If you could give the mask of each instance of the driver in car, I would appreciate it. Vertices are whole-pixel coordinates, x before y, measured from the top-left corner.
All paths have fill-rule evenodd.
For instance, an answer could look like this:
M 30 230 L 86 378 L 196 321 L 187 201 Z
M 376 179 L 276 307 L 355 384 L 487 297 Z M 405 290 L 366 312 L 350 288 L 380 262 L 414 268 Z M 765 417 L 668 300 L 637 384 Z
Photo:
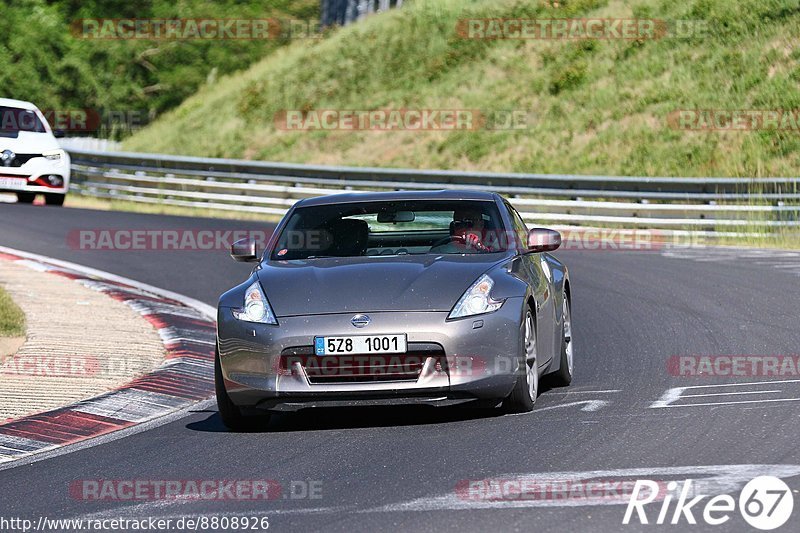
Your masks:
M 485 243 L 485 222 L 481 211 L 472 209 L 456 210 L 453 215 L 453 221 L 451 224 L 451 243 L 464 248 L 481 252 L 492 252 L 493 248 Z

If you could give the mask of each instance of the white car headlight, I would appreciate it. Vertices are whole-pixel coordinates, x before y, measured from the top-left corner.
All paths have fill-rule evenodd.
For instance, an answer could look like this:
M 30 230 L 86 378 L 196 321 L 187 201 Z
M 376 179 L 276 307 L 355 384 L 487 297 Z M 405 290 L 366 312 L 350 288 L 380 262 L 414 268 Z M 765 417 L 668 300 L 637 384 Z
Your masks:
M 459 318 L 487 313 L 495 311 L 501 307 L 505 300 L 495 300 L 491 298 L 490 292 L 495 282 L 488 276 L 484 274 L 464 293 L 448 316 L 449 319 Z
M 277 325 L 277 320 L 271 307 L 258 282 L 256 281 L 247 288 L 245 292 L 244 304 L 241 310 L 233 310 L 233 316 L 239 320 L 249 322 Z
M 43 151 L 42 156 L 46 159 L 52 161 L 61 161 L 64 157 L 64 150 L 59 149 L 57 150 Z

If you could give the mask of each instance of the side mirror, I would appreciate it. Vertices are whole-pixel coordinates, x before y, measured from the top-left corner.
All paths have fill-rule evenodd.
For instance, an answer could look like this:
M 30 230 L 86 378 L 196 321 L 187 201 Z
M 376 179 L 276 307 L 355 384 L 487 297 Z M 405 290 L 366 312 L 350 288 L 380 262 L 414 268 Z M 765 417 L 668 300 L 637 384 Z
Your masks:
M 52 131 L 54 137 L 57 138 L 64 138 L 66 137 L 66 133 L 64 130 L 60 129 L 56 129 Z
M 254 262 L 259 260 L 258 254 L 257 243 L 254 239 L 248 238 L 235 241 L 231 246 L 231 250 L 230 254 L 233 259 L 238 262 Z
M 562 242 L 560 233 L 556 231 L 544 228 L 534 228 L 529 231 L 527 240 L 528 250 L 532 252 L 546 252 L 555 250 L 559 248 Z

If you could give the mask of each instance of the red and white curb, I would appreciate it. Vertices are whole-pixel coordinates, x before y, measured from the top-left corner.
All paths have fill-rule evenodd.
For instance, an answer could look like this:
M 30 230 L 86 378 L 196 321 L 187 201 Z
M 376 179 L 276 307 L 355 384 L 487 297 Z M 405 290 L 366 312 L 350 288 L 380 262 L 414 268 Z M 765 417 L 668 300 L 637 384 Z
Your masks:
M 214 392 L 214 375 L 215 315 L 212 307 L 189 298 L 94 269 L 32 254 L 0 247 L 0 259 L 16 261 L 28 267 L 66 277 L 125 303 L 139 313 L 157 329 L 168 354 L 161 366 L 117 389 L 60 408 L 23 417 L 0 425 L 0 465 L 121 430 L 171 414 L 212 396 Z

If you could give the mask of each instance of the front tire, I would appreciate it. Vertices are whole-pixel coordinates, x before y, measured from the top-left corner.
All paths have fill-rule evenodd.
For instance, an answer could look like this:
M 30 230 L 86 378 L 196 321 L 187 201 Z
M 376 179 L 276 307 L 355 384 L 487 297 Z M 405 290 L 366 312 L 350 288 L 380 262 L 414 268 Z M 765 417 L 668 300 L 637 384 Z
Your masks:
M 572 380 L 574 367 L 573 358 L 573 351 L 571 311 L 571 303 L 565 294 L 563 301 L 562 332 L 562 337 L 559 370 L 551 374 L 554 386 L 566 386 L 570 384 Z
M 63 206 L 65 199 L 66 194 L 46 193 L 44 196 L 46 205 Z
M 17 192 L 16 194 L 18 203 L 30 204 L 34 202 L 36 195 L 35 193 L 25 192 Z
M 220 416 L 224 425 L 229 429 L 235 431 L 252 431 L 267 423 L 269 419 L 269 415 L 257 416 L 244 416 L 239 408 L 232 402 L 225 389 L 218 349 L 215 352 L 215 388 L 217 404 Z
M 525 413 L 533 410 L 538 394 L 539 386 L 538 361 L 536 343 L 536 330 L 531 309 L 527 308 L 522 328 L 523 336 L 522 354 L 520 365 L 522 365 L 513 390 L 503 403 L 504 411 L 511 413 Z

